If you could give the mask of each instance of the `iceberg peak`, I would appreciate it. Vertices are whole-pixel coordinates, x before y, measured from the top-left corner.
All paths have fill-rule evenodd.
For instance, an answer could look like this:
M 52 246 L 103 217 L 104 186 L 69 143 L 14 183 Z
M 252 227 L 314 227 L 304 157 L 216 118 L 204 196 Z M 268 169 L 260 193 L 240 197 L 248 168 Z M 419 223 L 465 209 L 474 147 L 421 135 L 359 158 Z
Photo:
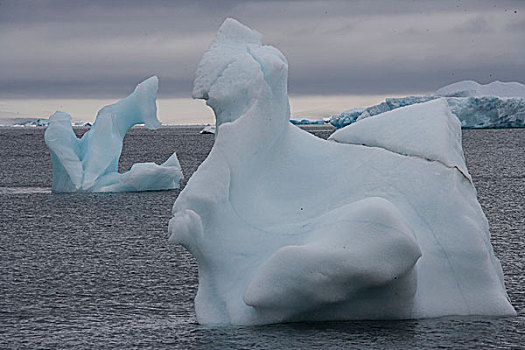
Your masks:
M 260 41 L 260 34 L 232 19 L 226 19 L 209 49 L 204 55 L 197 69 L 193 92 L 193 97 L 205 99 L 215 113 L 218 132 L 221 125 L 235 120 L 240 117 L 245 115 L 248 110 L 263 103 L 273 105 L 277 103 L 289 105 L 286 97 L 288 64 L 285 58 L 279 51 L 272 47 L 262 45 Z M 283 113 L 279 119 L 283 121 L 289 121 L 289 114 Z
M 216 39 L 212 42 L 212 46 L 216 45 L 220 45 L 228 43 L 235 44 L 261 44 L 262 36 L 260 33 L 250 28 L 233 18 L 227 18 L 220 27 L 216 35 Z
M 56 111 L 49 119 L 49 121 L 60 122 L 71 122 L 72 118 L 68 113 L 63 112 L 59 111 Z

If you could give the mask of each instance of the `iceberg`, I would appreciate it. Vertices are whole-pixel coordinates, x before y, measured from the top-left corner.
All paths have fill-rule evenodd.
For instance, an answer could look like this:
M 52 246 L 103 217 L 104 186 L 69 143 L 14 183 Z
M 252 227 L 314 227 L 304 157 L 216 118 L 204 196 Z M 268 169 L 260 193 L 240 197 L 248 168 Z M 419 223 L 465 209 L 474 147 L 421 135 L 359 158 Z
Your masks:
M 438 89 L 434 94 L 426 96 L 411 96 L 400 98 L 388 98 L 380 104 L 366 108 L 353 109 L 331 117 L 329 122 L 338 129 L 363 119 L 393 110 L 402 107 L 425 102 L 440 98 L 445 97 L 450 106 L 452 113 L 460 120 L 462 128 L 510 128 L 525 127 L 525 85 L 515 82 L 493 82 L 489 84 L 483 85 L 473 81 L 461 81 Z
M 275 47 L 262 45 L 260 34 L 232 19 L 226 19 L 198 66 L 192 97 L 205 100 L 215 113 L 217 132 L 212 150 L 175 201 L 168 229 L 169 242 L 183 245 L 198 261 L 199 283 L 195 306 L 198 323 L 212 325 L 252 325 L 285 322 L 369 319 L 400 319 L 463 315 L 511 316 L 516 314 L 506 294 L 501 266 L 492 249 L 488 224 L 476 197 L 476 191 L 467 170 L 461 145 L 461 127 L 443 99 L 407 107 L 353 124 L 333 136 L 329 141 L 320 139 L 291 124 L 287 88 L 288 62 Z
M 144 124 L 152 130 L 161 126 L 156 116 L 156 97 L 158 86 L 158 78 L 154 76 L 137 85 L 135 91 L 126 98 L 112 105 L 105 106 L 99 111 L 92 127 L 79 139 L 74 132 L 71 123 L 72 118 L 69 114 L 58 111 L 51 116 L 44 137 L 52 158 L 53 170 L 52 192 L 114 192 L 163 190 L 179 188 L 179 183 L 183 176 L 179 162 L 174 152 L 167 161 L 160 165 L 153 163 L 142 163 L 134 164 L 130 170 L 122 174 L 118 172 L 118 163 L 121 153 L 124 136 L 130 128 L 137 124 Z
M 308 118 L 302 117 L 292 117 L 289 122 L 295 125 L 322 125 L 326 124 L 325 121 L 317 119 Z
M 23 122 L 19 122 L 12 125 L 6 125 L 6 126 L 27 127 L 48 127 L 49 125 L 50 120 L 48 119 L 38 119 L 34 120 L 28 120 Z M 88 122 L 82 121 L 72 121 L 72 125 L 75 126 L 91 126 L 92 124 Z
M 452 97 L 480 97 L 489 96 L 505 98 L 525 98 L 525 85 L 517 82 L 507 82 L 495 81 L 485 85 L 469 80 L 454 83 L 441 88 L 436 91 L 434 95 Z
M 20 127 L 47 127 L 49 124 L 49 120 L 47 119 L 35 119 L 31 120 L 28 120 L 20 122 L 13 124 L 13 126 Z
M 518 128 L 525 127 L 525 98 L 509 98 L 490 96 L 484 96 L 480 97 L 448 97 L 447 100 L 453 114 L 455 114 L 460 121 L 463 128 L 471 129 L 486 128 Z
M 215 134 L 216 130 L 216 126 L 214 125 L 206 125 L 200 132 L 200 134 Z
M 329 123 L 336 127 L 338 129 L 353 123 L 357 121 L 358 118 L 365 112 L 365 108 L 354 108 L 349 110 L 345 111 L 338 115 L 331 116 L 329 120 Z

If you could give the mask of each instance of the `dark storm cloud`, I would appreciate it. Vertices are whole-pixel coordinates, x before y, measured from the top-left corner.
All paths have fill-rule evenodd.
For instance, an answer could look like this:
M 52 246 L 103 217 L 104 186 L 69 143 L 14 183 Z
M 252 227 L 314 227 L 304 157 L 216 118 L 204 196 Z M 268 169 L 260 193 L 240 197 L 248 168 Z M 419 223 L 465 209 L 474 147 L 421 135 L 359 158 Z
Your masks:
M 190 96 L 195 67 L 225 17 L 234 17 L 264 34 L 264 41 L 277 47 L 287 56 L 290 64 L 290 92 L 297 94 L 353 94 L 414 93 L 433 90 L 456 80 L 469 79 L 487 82 L 495 79 L 525 81 L 523 38 L 525 34 L 523 2 L 513 1 L 210 1 L 0 1 L 0 97 L 99 97 L 120 96 L 141 80 L 156 73 L 161 79 L 160 94 L 166 96 Z

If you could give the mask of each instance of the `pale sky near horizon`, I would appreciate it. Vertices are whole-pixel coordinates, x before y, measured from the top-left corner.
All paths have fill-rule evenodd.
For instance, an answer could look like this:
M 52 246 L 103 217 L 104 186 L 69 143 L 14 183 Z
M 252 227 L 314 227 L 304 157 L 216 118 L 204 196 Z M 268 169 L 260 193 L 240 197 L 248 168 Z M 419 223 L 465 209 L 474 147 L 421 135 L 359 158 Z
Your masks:
M 71 115 L 74 121 L 94 122 L 97 112 L 105 105 L 114 103 L 119 99 L 61 99 L 46 98 L 42 99 L 12 99 L 0 100 L 0 124 L 11 124 L 37 118 L 42 118 L 46 119 L 56 111 L 65 111 Z M 290 97 L 291 117 L 306 117 L 319 119 L 330 116 L 355 107 L 365 107 L 380 103 L 386 97 L 382 95 L 335 95 L 325 96 L 299 95 Z M 162 124 L 215 124 L 214 117 L 212 110 L 206 106 L 205 101 L 186 98 L 158 98 L 157 103 L 157 115 Z
M 44 0 L 39 1 L 13 0 L 0 0 L 0 118 L 22 112 L 20 105 L 31 111 L 36 108 L 35 117 L 44 117 L 48 110 L 67 105 L 75 120 L 85 120 L 89 118 L 74 115 L 77 110 L 86 115 L 93 115 L 101 107 L 100 102 L 125 97 L 141 81 L 154 74 L 159 76 L 159 118 L 171 122 L 182 109 L 197 119 L 206 119 L 204 106 L 190 101 L 193 76 L 199 61 L 225 17 L 233 17 L 263 34 L 263 41 L 280 49 L 289 61 L 289 87 L 293 114 L 319 117 L 354 107 L 377 103 L 384 97 L 426 93 L 459 80 L 475 80 L 483 84 L 496 80 L 525 82 L 525 1 L 463 1 L 454 0 L 436 1 L 382 0 L 372 1 L 236 1 L 142 1 L 138 0 L 90 1 Z M 41 108 L 36 101 L 47 101 Z M 83 100 L 74 105 L 68 103 Z M 187 120 L 181 114 L 178 119 Z

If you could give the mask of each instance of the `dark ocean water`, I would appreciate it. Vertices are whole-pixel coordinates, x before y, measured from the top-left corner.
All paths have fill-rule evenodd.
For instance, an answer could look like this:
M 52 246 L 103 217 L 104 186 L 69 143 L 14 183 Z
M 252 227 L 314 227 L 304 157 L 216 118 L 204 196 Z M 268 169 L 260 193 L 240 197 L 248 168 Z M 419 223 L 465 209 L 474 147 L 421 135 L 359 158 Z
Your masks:
M 525 348 L 525 174 L 525 129 L 489 130 L 465 130 L 463 139 L 467 162 L 477 188 L 479 199 L 490 222 L 494 248 L 502 263 L 509 295 L 519 314 L 517 318 L 447 318 L 427 320 L 289 324 L 253 327 L 207 328 L 196 323 L 192 302 L 197 289 L 197 269 L 195 260 L 182 247 L 168 245 L 166 234 L 171 207 L 180 191 L 103 194 L 54 194 L 50 192 L 52 169 L 49 154 L 43 140 L 44 130 L 39 128 L 0 128 L 0 348 L 132 349 L 136 348 L 171 349 L 250 349 L 254 348 L 283 349 L 395 348 L 399 349 L 470 348 Z M 214 135 L 200 135 L 196 127 L 169 127 L 155 131 L 139 128 L 134 129 L 126 136 L 120 168 L 127 171 L 134 162 L 155 161 L 161 163 L 176 149 L 185 174 L 188 179 L 207 155 L 213 144 Z M 332 132 L 328 129 L 315 128 L 317 136 L 326 137 Z

